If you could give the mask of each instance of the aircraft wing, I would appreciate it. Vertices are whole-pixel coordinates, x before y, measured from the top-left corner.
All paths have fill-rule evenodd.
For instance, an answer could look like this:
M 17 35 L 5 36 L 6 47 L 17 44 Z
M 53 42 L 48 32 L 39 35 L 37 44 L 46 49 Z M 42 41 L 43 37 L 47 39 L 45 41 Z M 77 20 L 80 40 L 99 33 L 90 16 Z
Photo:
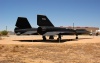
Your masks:
M 72 34 L 76 32 L 71 31 L 73 32 L 69 31 L 50 31 L 52 32 L 47 32 L 44 34 L 42 35 L 45 36 L 56 35 L 60 34 L 63 35 L 64 33 L 67 34 Z
M 42 35 L 45 36 L 56 35 L 60 33 L 61 32 L 47 32 L 44 34 Z
M 28 31 L 24 33 L 21 34 L 26 35 L 31 35 L 37 33 L 37 31 Z

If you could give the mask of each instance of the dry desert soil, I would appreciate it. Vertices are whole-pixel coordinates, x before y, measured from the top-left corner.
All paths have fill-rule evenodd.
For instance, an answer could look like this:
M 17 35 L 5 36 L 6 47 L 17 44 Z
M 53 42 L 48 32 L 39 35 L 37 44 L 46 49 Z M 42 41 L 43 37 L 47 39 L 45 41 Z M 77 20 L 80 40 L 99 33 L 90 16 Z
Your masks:
M 57 36 L 55 36 L 55 40 L 51 40 L 43 41 L 42 40 L 41 36 L 21 36 L 11 35 L 8 37 L 1 37 L 0 42 L 0 63 L 100 63 L 100 36 L 86 36 L 88 35 L 79 36 L 79 39 L 77 40 L 75 40 L 75 36 L 64 36 L 62 37 L 62 41 L 60 42 L 57 41 Z

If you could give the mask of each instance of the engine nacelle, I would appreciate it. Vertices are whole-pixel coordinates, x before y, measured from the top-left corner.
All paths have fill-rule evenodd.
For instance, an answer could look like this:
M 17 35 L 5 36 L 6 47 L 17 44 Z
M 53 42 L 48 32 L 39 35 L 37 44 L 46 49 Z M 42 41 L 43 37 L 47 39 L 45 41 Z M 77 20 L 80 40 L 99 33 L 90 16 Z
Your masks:
M 15 26 L 14 32 L 17 33 L 19 31 L 16 31 L 20 28 L 16 27 Z
M 46 27 L 38 27 L 37 32 L 38 33 L 41 35 L 43 35 L 46 31 Z

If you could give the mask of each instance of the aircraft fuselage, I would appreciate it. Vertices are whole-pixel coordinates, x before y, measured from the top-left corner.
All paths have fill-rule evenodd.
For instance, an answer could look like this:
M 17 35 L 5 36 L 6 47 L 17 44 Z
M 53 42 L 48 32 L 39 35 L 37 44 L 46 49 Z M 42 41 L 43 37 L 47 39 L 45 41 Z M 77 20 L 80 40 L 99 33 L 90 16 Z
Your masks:
M 65 35 L 75 34 L 76 33 L 75 30 L 71 29 L 64 28 L 56 27 L 52 27 L 48 26 L 50 27 L 44 26 L 40 27 L 38 27 L 37 32 L 42 35 L 47 32 L 61 32 L 61 36 L 62 35 L 66 34 Z M 67 33 L 62 33 L 65 32 Z

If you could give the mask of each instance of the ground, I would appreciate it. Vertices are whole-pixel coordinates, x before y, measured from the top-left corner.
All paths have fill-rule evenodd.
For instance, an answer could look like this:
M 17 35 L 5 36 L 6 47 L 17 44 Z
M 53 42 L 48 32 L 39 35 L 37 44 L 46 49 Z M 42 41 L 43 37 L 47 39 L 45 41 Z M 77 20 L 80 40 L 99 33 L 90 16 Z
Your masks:
M 75 36 L 64 36 L 62 37 L 62 41 L 60 42 L 56 41 L 57 37 L 58 36 L 55 36 L 55 40 L 51 40 L 43 41 L 42 40 L 41 36 L 19 36 L 11 35 L 13 36 L 6 37 L 2 37 L 2 39 L 0 41 L 0 63 L 100 63 L 100 36 L 89 36 L 85 35 L 83 36 L 79 36 L 79 39 L 77 40 L 75 40 Z

